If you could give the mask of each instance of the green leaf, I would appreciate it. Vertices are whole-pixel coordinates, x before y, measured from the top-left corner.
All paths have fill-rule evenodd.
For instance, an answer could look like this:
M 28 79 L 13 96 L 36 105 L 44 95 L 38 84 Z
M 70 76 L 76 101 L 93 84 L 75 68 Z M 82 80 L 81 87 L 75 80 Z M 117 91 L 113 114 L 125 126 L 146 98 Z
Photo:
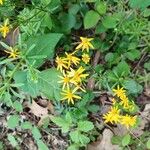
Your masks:
M 80 147 L 76 144 L 74 144 L 70 145 L 67 149 L 68 150 L 78 150 L 79 148 Z
M 9 134 L 8 133 L 7 138 L 12 146 L 15 147 L 19 144 L 18 143 L 13 135 Z
M 126 89 L 127 89 L 129 93 L 134 94 L 138 94 L 142 92 L 143 88 L 142 86 L 135 81 L 131 79 L 129 80 L 125 80 L 123 84 Z
M 80 142 L 84 145 L 88 144 L 90 141 L 90 139 L 86 136 L 82 134 L 80 134 L 79 137 Z
M 35 140 L 39 140 L 41 138 L 41 134 L 39 130 L 35 125 L 32 129 L 32 134 Z
M 62 34 L 56 33 L 49 33 L 51 34 L 39 35 L 41 36 L 32 37 L 28 39 L 27 44 L 28 48 L 30 48 L 33 44 L 37 45 L 27 54 L 27 58 L 30 64 L 33 64 L 34 62 L 34 67 L 39 67 L 44 63 L 45 59 L 52 59 L 54 55 L 54 49 L 56 45 L 62 36 Z M 41 56 L 45 56 L 45 58 L 41 58 Z
M 144 62 L 144 68 L 148 70 L 149 72 L 150 70 L 150 62 L 146 62 L 145 64 Z
M 129 0 L 130 7 L 135 8 L 144 9 L 149 6 L 150 6 L 150 0 L 143 0 L 145 1 L 141 0 Z
M 105 61 L 110 63 L 111 62 L 115 61 L 114 60 L 114 54 L 110 52 L 111 53 L 107 53 L 105 57 Z
M 26 121 L 24 122 L 22 122 L 21 127 L 23 129 L 32 129 L 32 124 L 30 122 Z
M 101 108 L 97 105 L 93 105 L 95 104 L 91 105 L 90 105 L 87 107 L 88 111 L 95 113 L 99 111 L 100 109 Z
M 116 19 L 113 15 L 111 16 L 106 16 L 102 21 L 102 25 L 103 23 L 104 27 L 110 29 L 111 28 L 115 28 L 117 24 L 117 17 Z
M 50 118 L 52 122 L 54 122 L 57 126 L 61 127 L 61 129 L 63 133 L 67 133 L 69 130 L 70 126 L 70 122 L 67 122 L 66 119 L 59 117 L 55 117 L 53 116 Z
M 128 145 L 129 145 L 131 138 L 132 137 L 128 134 L 124 136 L 122 140 L 122 146 L 124 146 L 124 147 Z
M 131 51 L 126 53 L 126 56 L 129 60 L 134 61 L 134 60 L 139 58 L 141 54 L 140 51 L 136 50 L 131 50 Z
M 92 10 L 91 10 L 87 12 L 84 18 L 84 25 L 85 29 L 88 29 L 94 27 L 98 22 L 100 18 L 99 14 L 96 12 Z
M 60 83 L 57 82 L 61 79 L 59 78 L 60 72 L 55 69 L 56 68 L 50 68 L 52 69 L 48 69 L 43 71 L 39 74 L 39 78 L 38 87 L 41 92 L 50 99 L 54 99 L 55 98 L 56 100 L 60 100 L 61 99 L 60 92 L 61 91 L 60 87 Z
M 70 124 L 71 126 L 72 122 L 72 118 L 69 112 L 67 112 L 65 118 L 69 125 Z
M 85 132 L 87 132 L 93 129 L 94 127 L 93 123 L 89 121 L 79 121 L 78 124 L 78 130 Z
M 106 13 L 107 7 L 105 3 L 103 2 L 99 2 L 95 3 L 95 9 L 102 15 Z
M 77 131 L 73 131 L 69 133 L 71 140 L 75 143 L 79 143 L 79 132 L 76 130 Z
M 120 62 L 117 66 L 117 67 L 114 68 L 113 71 L 115 71 L 118 75 L 119 77 L 123 76 L 127 76 L 130 72 L 130 68 L 128 64 L 124 61 Z
M 112 144 L 117 145 L 121 145 L 122 139 L 122 137 L 120 136 L 113 136 L 111 140 Z
M 49 14 L 50 13 L 46 13 L 46 15 L 44 17 L 44 22 L 43 20 L 44 25 L 48 27 L 50 31 L 52 28 L 52 20 Z
M 20 112 L 24 111 L 23 110 L 22 104 L 18 101 L 15 101 L 13 104 L 13 108 L 14 107 L 16 111 Z
M 98 26 L 97 24 L 95 31 L 95 34 L 98 34 L 103 33 L 107 31 L 107 28 L 105 27 L 104 26 L 101 22 L 99 24 L 98 22 Z
M 17 125 L 18 127 L 19 121 L 20 120 L 18 115 L 10 115 L 8 121 L 7 122 L 8 128 L 12 128 L 13 130 Z
M 146 144 L 148 150 L 149 148 L 150 150 L 150 139 L 149 139 Z
M 49 148 L 47 146 L 43 141 L 39 140 L 37 142 L 38 150 L 49 150 Z
M 22 86 L 20 88 L 22 91 L 32 96 L 33 97 L 35 97 L 39 95 L 39 90 L 38 83 L 36 83 L 28 79 L 28 71 L 17 71 L 14 75 L 14 79 L 16 84 L 22 84 Z
M 71 5 L 71 7 L 69 9 L 69 13 L 75 15 L 77 14 L 80 9 L 80 8 L 79 4 L 75 4 Z

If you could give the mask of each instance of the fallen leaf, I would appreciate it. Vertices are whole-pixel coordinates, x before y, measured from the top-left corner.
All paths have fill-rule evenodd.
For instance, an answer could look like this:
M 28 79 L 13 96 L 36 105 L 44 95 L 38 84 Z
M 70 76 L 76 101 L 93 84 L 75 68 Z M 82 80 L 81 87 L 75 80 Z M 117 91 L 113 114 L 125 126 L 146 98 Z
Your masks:
M 44 108 L 39 105 L 34 101 L 32 101 L 32 104 L 28 107 L 30 108 L 32 113 L 36 116 L 39 117 L 43 117 L 41 118 L 48 116 L 48 109 L 46 108 Z
M 113 136 L 113 134 L 111 130 L 107 129 L 106 128 L 103 132 L 102 140 L 98 143 L 99 142 L 95 143 L 94 144 L 96 145 L 89 144 L 87 148 L 87 150 L 118 150 L 119 149 L 118 145 L 114 145 L 111 143 L 111 139 Z

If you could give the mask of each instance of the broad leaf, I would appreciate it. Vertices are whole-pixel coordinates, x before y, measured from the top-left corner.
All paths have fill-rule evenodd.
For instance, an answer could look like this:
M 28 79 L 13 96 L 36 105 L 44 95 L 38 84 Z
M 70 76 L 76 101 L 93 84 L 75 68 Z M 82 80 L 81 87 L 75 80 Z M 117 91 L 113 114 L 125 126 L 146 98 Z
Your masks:
M 27 54 L 27 58 L 30 64 L 33 64 L 34 62 L 34 67 L 38 67 L 42 65 L 44 63 L 45 59 L 52 59 L 54 55 L 54 49 L 56 45 L 62 36 L 62 34 L 56 33 L 49 33 L 51 34 L 39 35 L 41 36 L 32 37 L 28 39 L 27 44 L 28 48 L 30 48 L 33 44 L 37 45 Z
M 96 12 L 92 10 L 91 10 L 87 12 L 84 18 L 84 25 L 85 29 L 88 29 L 94 27 L 98 22 L 100 18 L 99 14 Z

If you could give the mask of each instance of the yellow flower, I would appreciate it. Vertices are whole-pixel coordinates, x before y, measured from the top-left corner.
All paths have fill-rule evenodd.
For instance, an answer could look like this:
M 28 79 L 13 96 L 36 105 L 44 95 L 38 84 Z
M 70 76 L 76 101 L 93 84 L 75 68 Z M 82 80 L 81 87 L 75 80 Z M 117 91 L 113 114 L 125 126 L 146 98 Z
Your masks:
M 5 0 L 0 0 L 0 5 L 3 5 L 3 1 Z
M 63 83 L 63 85 L 62 89 L 65 89 L 66 86 L 68 90 L 69 86 L 70 80 L 70 78 L 66 75 L 64 71 L 62 72 L 63 74 L 63 76 L 58 76 L 63 80 L 58 81 L 58 83 Z
M 85 64 L 89 63 L 90 59 L 89 55 L 84 53 L 82 56 L 82 59 Z
M 116 107 L 111 107 L 111 109 L 108 113 L 103 115 L 103 119 L 104 119 L 106 124 L 107 123 L 109 122 L 113 124 L 113 123 L 117 123 L 120 122 L 120 117 L 121 119 L 120 114 L 120 110 Z
M 8 19 L 6 19 L 4 23 L 4 25 L 0 25 L 0 32 L 1 32 L 3 37 L 5 38 L 8 33 L 9 33 L 10 29 L 9 25 L 8 24 Z
M 125 96 L 125 92 L 127 91 L 123 90 L 123 86 L 121 89 L 118 84 L 117 89 L 113 89 L 113 92 L 116 94 L 114 95 L 118 95 L 116 96 L 120 98 L 124 96 Z
M 16 49 L 11 48 L 13 47 L 9 47 L 9 51 L 7 50 L 4 51 L 8 54 L 9 54 L 9 58 L 14 58 L 14 59 L 18 58 L 19 54 L 19 51 Z
M 79 67 L 79 69 L 75 71 L 74 69 L 70 68 L 71 71 L 68 72 L 68 76 L 73 78 L 71 80 L 70 82 L 76 84 L 81 83 L 81 78 L 85 78 L 90 74 L 81 74 L 86 70 L 82 67 L 83 66 Z
M 57 64 L 57 70 L 60 70 L 62 73 L 63 68 L 67 69 L 68 68 L 66 64 L 68 63 L 63 59 L 65 58 L 61 58 L 57 56 L 56 59 L 56 61 L 55 61 Z
M 69 53 L 65 52 L 66 56 L 67 57 L 63 60 L 67 60 L 68 66 L 69 68 L 71 64 L 71 62 L 76 65 L 79 64 L 80 59 L 75 56 L 73 56 L 73 53 L 67 54 Z
M 122 95 L 120 98 L 121 102 L 119 103 L 124 106 L 123 107 L 126 109 L 129 109 L 130 108 L 129 105 L 129 99 L 125 96 L 127 95 Z
M 60 100 L 67 100 L 69 105 L 70 103 L 74 104 L 74 99 L 81 99 L 81 97 L 77 95 L 73 94 L 79 89 L 77 88 L 76 88 L 72 90 L 69 88 L 67 90 L 63 90 L 63 93 L 61 93 L 64 97 Z
M 89 50 L 89 48 L 94 49 L 94 47 L 91 43 L 91 40 L 92 42 L 93 38 L 88 38 L 80 37 L 81 41 L 80 43 L 76 48 L 77 51 L 78 49 L 82 48 L 82 51 L 85 50 L 88 52 Z
M 132 127 L 136 124 L 137 116 L 133 116 L 133 117 L 128 115 L 127 113 L 125 116 L 121 116 L 121 121 L 120 122 L 121 124 L 126 126 L 127 128 Z

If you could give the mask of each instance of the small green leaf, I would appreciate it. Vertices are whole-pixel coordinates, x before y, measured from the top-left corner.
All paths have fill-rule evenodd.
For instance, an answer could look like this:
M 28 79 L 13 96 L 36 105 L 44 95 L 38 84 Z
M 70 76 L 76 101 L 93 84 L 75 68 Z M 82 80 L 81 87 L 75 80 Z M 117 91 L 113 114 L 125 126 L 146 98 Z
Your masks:
M 15 111 L 22 112 L 23 110 L 22 104 L 18 101 L 15 101 L 13 104 L 13 107 L 17 110 Z
M 73 131 L 69 133 L 71 140 L 75 143 L 79 143 L 79 132 L 76 130 L 77 131 Z
M 115 28 L 117 24 L 117 19 L 113 16 L 106 16 L 103 20 L 102 22 L 104 26 L 105 27 L 109 29 L 111 28 Z
M 150 139 L 149 139 L 146 144 L 147 148 L 150 149 Z
M 79 121 L 78 124 L 78 130 L 85 132 L 87 132 L 93 129 L 94 127 L 93 123 L 89 121 Z
M 122 146 L 126 146 L 129 145 L 131 138 L 132 137 L 128 134 L 124 136 L 122 140 Z
M 91 10 L 87 12 L 84 18 L 84 25 L 85 29 L 88 29 L 94 27 L 98 22 L 100 18 L 99 14 L 96 12 L 92 10 Z
M 39 140 L 41 138 L 41 134 L 38 128 L 34 126 L 32 129 L 32 134 L 35 140 Z
M 149 6 L 150 6 L 150 0 L 143 0 L 145 1 L 141 0 L 129 0 L 130 7 L 135 8 L 144 9 Z
M 10 143 L 13 147 L 15 147 L 19 144 L 18 143 L 13 135 L 9 134 L 8 133 L 7 137 Z
M 142 92 L 143 88 L 140 84 L 135 81 L 131 79 L 129 80 L 125 80 L 123 83 L 124 87 L 128 90 L 129 93 L 133 94 L 137 94 Z
M 99 2 L 95 3 L 95 9 L 102 15 L 106 13 L 107 7 L 105 3 L 103 2 Z
M 80 134 L 79 137 L 80 142 L 84 145 L 88 144 L 90 141 L 90 139 L 86 136 L 82 134 Z
M 26 121 L 27 122 L 22 122 L 21 127 L 23 129 L 31 129 L 32 128 L 32 124 L 30 122 Z
M 148 70 L 149 72 L 150 70 L 150 62 L 146 62 L 145 64 L 144 62 L 144 68 Z
M 19 116 L 17 115 L 13 115 L 9 116 L 9 118 L 7 122 L 8 127 L 13 129 L 14 128 L 17 126 L 18 126 L 19 122 Z
M 114 61 L 114 54 L 110 52 L 111 53 L 107 53 L 105 57 L 105 61 L 110 63 L 110 62 Z
M 37 140 L 38 150 L 49 150 L 49 149 L 46 144 L 42 141 L 41 140 Z

